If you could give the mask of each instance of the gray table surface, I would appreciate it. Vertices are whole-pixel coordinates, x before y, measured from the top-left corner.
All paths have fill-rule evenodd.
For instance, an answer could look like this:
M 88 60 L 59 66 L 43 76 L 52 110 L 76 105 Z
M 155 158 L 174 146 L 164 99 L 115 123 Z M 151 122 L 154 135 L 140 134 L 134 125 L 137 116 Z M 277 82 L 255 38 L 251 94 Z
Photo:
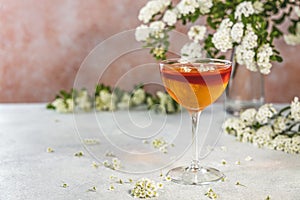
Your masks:
M 138 110 L 130 112 L 125 111 L 93 113 L 61 114 L 45 109 L 45 104 L 0 104 L 0 200 L 20 199 L 132 199 L 128 191 L 133 188 L 133 184 L 129 183 L 119 184 L 109 178 L 112 174 L 126 182 L 130 177 L 134 180 L 144 177 L 163 182 L 164 188 L 157 199 L 209 199 L 204 195 L 210 186 L 218 195 L 218 199 L 265 199 L 269 194 L 272 199 L 300 199 L 300 156 L 266 149 L 260 149 L 252 145 L 236 141 L 234 137 L 221 133 L 221 125 L 226 116 L 220 103 L 203 112 L 200 121 L 201 138 L 206 138 L 202 146 L 201 156 L 203 164 L 215 167 L 222 171 L 227 177 L 225 181 L 203 186 L 184 186 L 161 180 L 160 173 L 165 174 L 169 168 L 189 162 L 191 153 L 189 147 L 190 141 L 190 122 L 187 112 L 169 116 L 159 115 Z M 103 166 L 97 168 L 91 167 L 92 161 L 101 162 L 106 159 L 111 160 L 105 155 L 109 151 L 116 155 L 121 161 L 122 166 L 121 171 L 114 171 Z M 162 138 L 175 144 L 175 147 L 169 147 L 169 152 L 164 154 L 156 150 L 149 144 L 145 144 L 141 141 L 146 138 L 150 141 L 154 138 Z M 95 138 L 101 142 L 98 144 L 85 144 L 81 141 L 88 138 Z M 79 157 L 73 156 L 77 151 L 83 151 L 85 156 Z M 54 148 L 53 154 L 45 152 L 48 147 Z M 96 192 L 86 191 L 93 186 L 97 188 Z M 253 157 L 253 161 L 244 161 L 247 156 Z M 115 187 L 114 191 L 107 190 L 111 184 Z M 68 188 L 62 187 L 62 183 L 68 183 Z M 223 159 L 227 162 L 226 166 L 221 163 Z M 240 159 L 240 166 L 234 163 Z M 246 186 L 236 185 L 236 181 Z M 207 149 L 213 149 L 209 155 Z M 218 144 L 214 143 L 218 137 Z

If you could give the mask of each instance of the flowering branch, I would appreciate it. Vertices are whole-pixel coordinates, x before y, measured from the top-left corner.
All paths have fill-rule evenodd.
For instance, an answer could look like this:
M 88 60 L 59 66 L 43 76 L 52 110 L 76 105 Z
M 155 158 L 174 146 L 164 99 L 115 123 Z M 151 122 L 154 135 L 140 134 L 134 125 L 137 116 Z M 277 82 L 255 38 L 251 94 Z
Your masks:
M 228 0 L 224 1 L 214 0 L 181 0 L 176 4 L 169 0 L 151 0 L 140 10 L 138 18 L 143 24 L 136 28 L 136 40 L 144 43 L 146 47 L 151 48 L 150 53 L 154 55 L 157 59 L 165 59 L 170 44 L 168 35 L 170 31 L 176 29 L 176 25 L 181 23 L 190 27 L 187 34 L 191 42 L 185 45 L 181 50 L 182 57 L 191 58 L 196 58 L 203 57 L 205 52 L 207 57 L 221 58 L 225 58 L 224 53 L 234 50 L 235 58 L 238 64 L 245 65 L 250 71 L 258 71 L 264 74 L 270 73 L 273 61 L 281 62 L 280 53 L 274 45 L 274 40 L 283 36 L 287 44 L 294 45 L 300 44 L 300 5 L 299 1 L 285 0 L 263 0 L 265 1 L 251 0 L 246 1 L 238 0 Z M 290 21 L 287 30 L 290 34 L 284 35 L 280 25 L 286 20 Z M 201 17 L 206 20 L 205 26 L 200 25 L 198 21 Z
M 271 104 L 266 104 L 262 106 L 258 110 L 252 109 L 248 109 L 242 112 L 239 118 L 230 118 L 223 123 L 223 128 L 226 133 L 231 134 L 237 137 L 239 141 L 246 142 L 250 142 L 260 147 L 265 147 L 277 150 L 281 150 L 290 153 L 300 153 L 300 103 L 298 97 L 295 97 L 290 106 L 285 107 L 278 112 L 276 110 Z
M 47 105 L 47 109 L 53 109 L 61 113 L 66 113 L 73 112 L 75 109 L 86 112 L 91 111 L 93 107 L 98 111 L 111 111 L 119 109 L 127 109 L 143 105 L 147 106 L 147 110 L 152 110 L 158 113 L 162 113 L 169 114 L 178 112 L 180 109 L 180 107 L 167 93 L 159 91 L 154 95 L 147 93 L 144 89 L 142 84 L 138 85 L 130 92 L 125 91 L 118 88 L 113 88 L 103 84 L 99 84 L 95 86 L 95 91 L 93 97 L 89 95 L 87 90 L 83 89 L 78 91 L 72 88 L 70 92 L 62 91 L 56 96 L 55 100 Z

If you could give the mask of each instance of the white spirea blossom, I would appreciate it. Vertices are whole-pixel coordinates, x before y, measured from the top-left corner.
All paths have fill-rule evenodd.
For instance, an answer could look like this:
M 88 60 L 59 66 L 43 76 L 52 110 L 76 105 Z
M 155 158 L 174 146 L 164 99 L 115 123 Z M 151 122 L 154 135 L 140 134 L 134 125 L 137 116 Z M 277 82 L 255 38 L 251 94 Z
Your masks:
M 226 18 L 228 19 L 223 19 L 221 23 L 219 28 L 223 29 L 226 28 L 231 28 L 233 24 L 233 23 L 230 19 Z
M 300 17 L 300 6 L 295 6 L 294 9 L 295 12 L 298 17 Z
M 274 108 L 272 104 L 266 104 L 262 106 L 261 106 L 258 111 L 256 115 L 256 119 L 260 124 L 264 124 L 267 123 L 270 118 L 274 116 L 273 115 L 277 113 L 276 109 Z
M 290 143 L 291 141 L 291 140 L 288 136 L 284 135 L 278 135 L 272 142 L 272 144 L 273 148 L 277 150 L 284 151 L 286 147 L 286 143 Z
M 284 37 L 284 41 L 289 45 L 296 46 L 294 45 L 299 45 L 300 43 L 300 34 L 295 34 L 297 35 L 291 34 L 287 34 L 282 37 Z
M 152 1 L 148 1 L 146 5 L 140 10 L 138 17 L 138 19 L 144 23 L 148 23 L 156 13 L 157 15 L 158 13 L 163 11 L 169 4 L 170 6 L 171 0 L 150 0 Z
M 251 25 L 252 24 L 247 24 L 245 34 L 242 40 L 242 41 L 241 45 L 248 49 L 252 49 L 258 46 L 257 42 L 258 36 L 255 34 Z
M 291 104 L 291 118 L 296 121 L 300 121 L 300 105 L 299 98 L 297 97 L 295 97 Z
M 158 195 L 158 189 L 161 188 L 162 188 L 162 186 L 158 186 L 160 187 L 157 186 L 162 184 L 156 184 L 155 181 L 149 180 L 151 179 L 143 178 L 136 182 L 134 187 L 131 191 L 131 195 L 135 198 L 144 198 L 142 199 L 157 197 Z
M 248 17 L 253 14 L 254 14 L 255 11 L 251 2 L 249 1 L 246 1 L 242 2 L 237 6 L 234 14 L 235 18 L 236 19 L 240 21 L 241 19 L 242 21 L 242 15 L 246 16 L 244 17 Z
M 172 26 L 177 22 L 177 14 L 175 10 L 167 10 L 164 15 L 162 20 L 167 24 L 167 25 Z
M 74 108 L 74 104 L 73 99 L 70 98 L 65 100 L 61 98 L 58 98 L 56 99 L 51 103 L 55 108 L 57 112 L 62 113 L 67 113 L 72 112 Z
M 190 42 L 192 43 L 188 43 L 183 46 L 181 50 L 181 57 L 185 59 L 186 59 L 190 60 L 188 59 L 198 58 L 202 58 L 202 54 L 203 50 L 202 46 L 198 43 Z
M 196 43 L 200 41 L 201 40 L 203 40 L 206 32 L 206 28 L 205 26 L 195 25 L 196 26 L 192 26 L 188 32 L 188 36 L 190 40 L 192 40 Z
M 103 163 L 102 163 L 104 167 L 109 168 L 113 170 L 117 170 L 121 169 L 121 161 L 117 158 L 115 157 L 111 159 L 111 162 L 110 162 L 107 160 L 103 161 Z M 112 176 L 111 178 L 113 178 Z
M 294 136 L 292 139 L 292 143 L 299 144 L 300 146 L 300 135 L 296 135 L 298 136 Z
M 172 113 L 176 111 L 175 105 L 174 105 L 172 100 L 170 96 L 163 92 L 159 91 L 156 94 L 157 96 L 160 100 L 160 104 L 159 104 L 157 109 L 161 112 L 164 113 Z
M 234 42 L 240 43 L 244 33 L 244 24 L 241 22 L 236 22 L 238 23 L 234 24 L 232 28 L 230 34 L 231 32 L 231 37 Z
M 232 48 L 233 46 L 232 41 L 233 43 L 231 36 L 230 37 L 231 28 L 233 24 L 230 20 L 231 19 L 225 19 L 221 22 L 220 26 L 214 34 L 212 40 L 212 41 L 216 48 L 222 52 L 226 52 L 227 50 Z
M 257 58 L 257 65 L 259 68 L 261 73 L 264 74 L 269 74 L 271 69 L 272 65 L 270 62 L 270 56 L 274 55 L 272 49 L 269 44 L 264 44 L 258 49 Z
M 265 5 L 260 1 L 256 1 L 253 3 L 254 13 L 259 14 L 257 13 L 262 13 L 264 10 L 263 6 Z
M 200 12 L 203 14 L 206 14 L 210 12 L 210 8 L 214 5 L 213 4 L 212 0 L 198 0 Z
M 150 24 L 149 26 L 151 34 L 152 35 L 156 38 L 163 38 L 164 36 L 164 32 L 163 32 L 165 27 L 165 23 L 161 21 L 155 21 L 151 23 Z
M 96 96 L 95 100 L 95 104 L 96 110 L 102 111 L 100 110 L 108 111 L 112 111 L 116 109 L 116 101 L 117 99 L 115 95 L 110 93 L 109 91 L 105 90 L 101 90 L 99 96 Z
M 121 161 L 117 158 L 112 158 L 112 169 L 115 170 L 119 170 L 121 167 Z
M 162 57 L 165 51 L 165 48 L 163 47 L 156 47 L 153 49 L 153 53 L 152 51 L 153 55 L 155 55 L 157 57 Z
M 244 37 L 242 37 L 241 45 L 238 45 L 236 48 L 236 59 L 238 64 L 245 65 L 247 69 L 248 69 L 251 71 L 257 71 L 257 65 L 254 59 L 255 55 L 254 48 L 257 47 L 257 36 L 254 32 L 252 26 L 251 28 L 251 24 L 247 24 L 245 33 Z
M 236 48 L 236 53 L 235 51 L 236 56 L 236 60 L 238 64 L 245 65 L 247 69 L 249 69 L 251 71 L 257 71 L 257 69 L 256 64 L 254 59 L 255 53 L 253 50 L 245 48 L 243 45 L 238 45 Z
M 294 136 L 292 139 L 291 143 L 292 147 L 291 150 L 292 148 L 292 153 L 300 153 L 300 136 L 298 135 L 299 136 Z
M 146 95 L 145 91 L 141 88 L 138 89 L 133 92 L 133 94 L 131 100 L 132 104 L 136 105 L 140 105 L 141 104 L 145 101 L 146 97 Z
M 288 45 L 292 45 L 294 46 L 300 44 L 300 22 L 298 22 L 296 26 L 296 34 L 288 34 L 284 35 L 284 39 L 285 41 Z
M 210 199 L 217 199 L 218 197 L 218 195 L 212 190 L 214 189 L 209 188 L 209 190 L 205 193 L 205 197 L 206 196 Z
M 273 127 L 274 127 L 274 132 L 278 134 L 286 130 L 287 126 L 287 119 L 284 117 L 280 116 L 275 119 Z
M 179 12 L 179 14 L 184 15 L 182 16 L 186 16 L 186 15 L 194 13 L 199 6 L 199 2 L 198 4 L 197 0 L 181 0 L 177 5 L 176 7 Z
M 240 119 L 236 118 L 228 118 L 223 124 L 223 128 L 227 133 L 231 134 L 236 135 L 238 131 L 239 133 L 244 127 L 245 129 L 245 125 Z
M 274 133 L 272 127 L 268 125 L 267 125 L 258 129 L 256 133 L 253 137 L 253 143 L 259 147 L 268 146 L 270 145 L 272 139 L 272 135 L 274 135 Z
M 89 95 L 87 90 L 82 90 L 82 92 L 81 90 L 77 96 L 76 95 L 75 102 L 78 108 L 82 109 L 80 110 L 88 111 L 90 110 L 92 106 L 91 99 Z
M 245 127 L 247 128 L 244 128 L 238 131 L 237 134 L 237 139 L 242 142 L 253 142 L 254 133 L 255 131 L 249 127 Z
M 141 25 L 140 26 L 136 28 L 135 33 L 135 37 L 137 41 L 146 41 L 149 36 L 151 32 L 149 27 L 146 25 L 143 24 Z
M 121 100 L 117 105 L 118 108 L 121 109 L 126 109 L 130 107 L 131 105 L 131 100 L 130 102 L 131 97 L 128 93 L 124 93 L 121 99 Z
M 248 125 L 250 125 L 254 124 L 256 120 L 255 119 L 256 113 L 257 113 L 256 109 L 252 108 L 250 109 L 248 109 L 244 111 L 240 114 L 240 117 L 243 122 Z
M 70 98 L 66 100 L 67 106 L 69 111 L 72 112 L 74 109 L 74 102 L 72 98 Z

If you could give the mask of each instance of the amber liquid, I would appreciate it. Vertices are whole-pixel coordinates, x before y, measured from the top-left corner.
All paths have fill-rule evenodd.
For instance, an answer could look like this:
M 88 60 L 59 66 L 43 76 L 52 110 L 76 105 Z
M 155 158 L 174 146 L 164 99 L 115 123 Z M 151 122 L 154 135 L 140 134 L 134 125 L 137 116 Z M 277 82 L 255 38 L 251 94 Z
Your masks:
M 222 94 L 226 87 L 228 83 L 230 76 L 231 70 L 231 66 L 226 65 L 217 63 L 211 64 L 207 63 L 201 64 L 165 64 L 165 66 L 161 68 L 161 74 L 164 85 L 167 91 L 174 100 L 184 107 L 190 111 L 198 111 L 202 110 L 206 107 L 212 103 Z

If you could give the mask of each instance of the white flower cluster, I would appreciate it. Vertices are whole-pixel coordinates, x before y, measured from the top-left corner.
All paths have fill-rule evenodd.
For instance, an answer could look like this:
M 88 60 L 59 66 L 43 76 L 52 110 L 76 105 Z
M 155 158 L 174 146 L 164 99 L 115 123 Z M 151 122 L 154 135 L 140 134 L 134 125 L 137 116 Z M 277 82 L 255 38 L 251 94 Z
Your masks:
M 140 26 L 136 28 L 135 32 L 135 36 L 136 40 L 140 42 L 141 41 L 146 41 L 149 36 L 150 32 L 150 30 L 148 26 L 143 24 L 141 25 Z
M 266 104 L 262 106 L 258 109 L 258 110 L 255 117 L 257 122 L 261 124 L 265 124 L 268 123 L 269 119 L 271 119 L 277 112 L 275 108 L 274 108 L 272 104 Z
M 79 108 L 85 111 L 89 111 L 90 110 L 92 106 L 91 99 L 89 95 L 87 90 L 81 90 L 78 95 L 77 95 L 75 99 L 76 105 Z
M 244 17 L 248 17 L 253 14 L 255 13 L 254 7 L 253 6 L 251 2 L 249 1 L 246 1 L 242 2 L 237 6 L 234 14 L 235 18 L 236 19 L 240 21 L 242 20 L 242 15 L 244 15 Z
M 136 28 L 135 33 L 135 37 L 137 41 L 146 43 L 146 46 L 153 46 L 152 42 L 156 44 L 155 45 L 152 49 L 151 51 L 153 55 L 154 55 L 158 58 L 162 58 L 164 56 L 165 52 L 165 48 L 162 43 L 166 38 L 165 27 L 166 29 L 166 24 L 171 26 L 172 25 L 176 23 L 176 15 L 174 19 L 173 17 L 175 16 L 171 16 L 172 14 L 168 12 L 169 14 L 165 15 L 167 16 L 163 18 L 163 21 L 157 21 L 151 22 L 149 26 L 144 24 L 143 24 Z M 159 42 L 157 44 L 157 41 L 161 41 Z
M 248 69 L 252 71 L 257 71 L 256 63 L 254 59 L 255 55 L 254 48 L 258 47 L 257 46 L 257 41 L 258 37 L 257 36 L 254 32 L 253 29 L 250 24 L 247 24 L 245 34 L 241 41 L 241 44 L 236 47 L 236 59 L 238 64 L 245 65 L 247 68 Z
M 152 142 L 153 147 L 159 150 L 160 152 L 164 153 L 168 153 L 168 150 L 169 146 L 173 146 L 174 148 L 174 144 L 171 144 L 171 145 L 166 142 L 163 138 L 157 138 L 159 139 L 154 139 Z
M 147 23 L 151 20 L 153 16 L 165 10 L 168 5 L 170 5 L 171 1 L 172 0 L 150 0 L 152 1 L 148 1 L 146 5 L 140 10 L 138 17 L 139 20 L 145 23 Z
M 131 195 L 135 198 L 143 198 L 143 199 L 156 197 L 159 196 L 158 189 L 164 188 L 162 183 L 157 183 L 154 181 L 146 178 L 142 178 L 136 182 L 134 187 L 131 191 Z
M 206 32 L 206 28 L 205 26 L 195 25 L 196 26 L 192 26 L 188 32 L 188 36 L 190 40 L 195 41 L 193 42 L 197 43 L 202 40 L 203 40 Z
M 198 0 L 182 0 L 177 4 L 176 9 L 178 10 L 179 14 L 185 16 L 189 14 L 193 14 L 200 5 L 199 4 L 197 1 Z
M 221 52 L 225 52 L 233 47 L 233 43 L 232 39 L 230 35 L 231 31 L 231 28 L 233 24 L 233 22 L 229 21 L 231 20 L 227 18 L 222 21 L 219 27 L 216 32 L 213 36 L 212 41 L 216 48 L 220 50 Z
M 210 12 L 210 10 L 213 5 L 213 4 L 212 0 L 198 0 L 199 4 L 199 8 L 201 13 L 204 14 L 206 14 Z
M 284 39 L 287 44 L 290 45 L 296 45 L 300 44 L 300 22 L 298 22 L 296 26 L 296 34 L 288 34 L 284 35 Z M 299 12 L 299 18 L 300 16 L 300 10 Z
M 259 68 L 261 73 L 264 74 L 269 74 L 271 69 L 272 65 L 270 62 L 270 56 L 274 55 L 272 49 L 269 44 L 264 44 L 258 49 L 257 58 L 257 65 Z
M 207 192 L 205 193 L 205 197 L 206 196 L 211 199 L 217 199 L 218 197 L 218 196 L 215 191 L 214 192 L 212 188 L 209 188 Z
M 187 15 L 195 13 L 198 8 L 201 14 L 206 14 L 210 12 L 210 9 L 213 5 L 212 0 L 182 0 L 177 4 L 176 9 L 178 10 L 179 14 L 183 16 L 187 16 Z
M 131 99 L 131 101 L 133 105 L 139 105 L 145 102 L 146 98 L 146 93 L 144 89 L 140 88 L 139 88 L 135 90 L 134 89 Z
M 203 50 L 202 46 L 198 43 L 192 42 L 188 43 L 186 43 L 182 48 L 180 54 L 181 52 L 181 58 L 189 60 L 190 59 L 198 58 L 202 58 L 203 56 Z
M 67 99 L 65 100 L 62 98 L 57 98 L 50 104 L 58 111 L 56 112 L 62 113 L 66 113 L 73 112 L 74 106 L 74 102 L 72 98 Z
M 165 36 L 164 32 L 165 24 L 163 21 L 156 21 L 149 24 L 151 25 L 148 26 L 143 24 L 136 28 L 135 35 L 136 40 L 139 41 L 144 41 L 149 40 L 150 35 L 151 36 L 157 39 L 162 38 L 166 37 Z
M 236 23 L 232 26 L 232 28 L 230 34 L 233 41 L 234 42 L 240 43 L 242 38 L 244 34 L 244 24 L 242 22 L 238 22 Z
M 251 25 L 252 24 L 247 24 L 245 34 L 242 40 L 242 41 L 241 45 L 246 48 L 248 49 L 252 49 L 258 46 L 257 42 L 258 36 L 255 34 Z
M 299 98 L 297 97 L 295 97 L 291 104 L 291 118 L 296 121 L 300 121 L 300 105 Z
M 117 158 L 112 158 L 111 162 L 110 162 L 107 160 L 106 159 L 103 163 L 103 166 L 109 168 L 113 170 L 119 170 L 121 167 L 121 161 Z
M 297 16 L 300 17 L 300 6 L 295 6 L 295 10 L 294 10 Z
M 253 109 L 248 109 L 242 112 L 239 118 L 230 118 L 225 121 L 223 125 L 223 128 L 226 133 L 236 136 L 239 141 L 244 142 L 250 142 L 254 144 L 259 147 L 264 147 L 277 150 L 283 151 L 287 153 L 293 153 L 295 154 L 300 153 L 300 134 L 299 130 L 300 124 L 300 105 L 299 100 L 296 96 L 293 102 L 292 102 L 290 107 L 284 108 L 281 111 L 277 112 L 275 108 L 270 104 L 266 104 L 262 106 L 257 110 Z M 288 112 L 289 114 L 283 115 L 284 112 Z
M 154 36 L 154 38 L 162 38 L 164 37 L 164 33 L 163 31 L 165 27 L 165 23 L 161 21 L 157 21 L 150 23 L 149 30 L 150 28 L 150 34 Z
M 163 20 L 167 25 L 172 26 L 177 22 L 177 10 L 167 10 L 164 15 L 163 18 Z
M 148 108 L 151 110 L 154 110 L 155 112 L 168 114 L 169 113 L 175 113 L 181 110 L 181 109 L 180 105 L 173 100 L 168 94 L 164 92 L 158 91 L 156 94 L 156 98 L 150 97 L 148 97 L 146 101 L 147 101 Z
M 257 13 L 262 13 L 264 10 L 264 6 L 263 8 L 264 4 L 260 1 L 256 1 L 253 3 L 254 13 L 259 14 Z
M 99 95 L 95 97 L 95 106 L 96 110 L 101 111 L 112 111 L 116 109 L 116 101 L 117 99 L 115 95 L 110 92 L 106 90 L 101 90 L 103 91 L 100 91 Z

